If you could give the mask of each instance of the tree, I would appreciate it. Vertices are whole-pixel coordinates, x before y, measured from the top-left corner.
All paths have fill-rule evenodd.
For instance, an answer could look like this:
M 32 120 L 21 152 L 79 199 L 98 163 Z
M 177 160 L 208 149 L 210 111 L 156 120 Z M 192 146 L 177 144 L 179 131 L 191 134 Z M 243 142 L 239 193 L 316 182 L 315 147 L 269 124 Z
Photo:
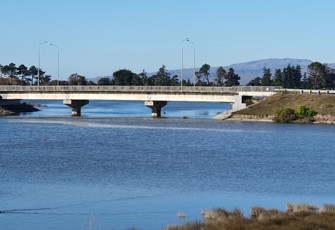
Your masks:
M 218 86 L 220 86 L 224 85 L 224 80 L 227 73 L 225 69 L 223 67 L 219 67 L 216 72 L 216 76 L 214 80 L 214 84 Z
M 76 73 L 72 74 L 71 74 L 68 79 L 69 84 L 72 85 L 87 85 L 87 81 L 85 77 L 86 76 L 82 76 Z
M 255 78 L 249 81 L 250 82 L 246 85 L 249 86 L 261 86 L 262 84 L 262 78 L 258 77 Z
M 104 78 L 100 78 L 97 82 L 98 85 L 111 85 L 112 82 L 111 81 L 109 77 L 102 77 Z
M 141 79 L 142 84 L 148 86 L 146 85 L 150 85 L 149 82 L 148 78 L 149 78 L 146 71 L 145 72 L 144 68 L 140 74 L 138 74 Z
M 61 85 L 69 85 L 69 82 L 65 80 L 59 80 L 61 81 L 56 80 L 52 80 L 47 84 L 52 86 Z
M 321 64 L 320 62 L 314 62 L 309 65 L 308 66 L 308 72 L 310 84 L 311 88 L 316 89 L 321 89 L 326 88 L 327 84 L 327 78 L 328 78 L 327 74 L 327 70 L 326 65 Z
M 201 81 L 202 76 L 198 70 L 197 72 L 196 70 L 195 75 L 196 80 L 195 85 L 199 86 L 203 85 L 202 79 Z
M 261 80 L 261 85 L 264 86 L 270 86 L 272 85 L 272 81 L 271 79 L 272 75 L 271 70 L 270 68 L 263 67 L 263 76 Z
M 207 64 L 203 64 L 201 68 L 200 68 L 198 73 L 204 80 L 207 84 L 208 86 L 210 83 L 209 79 L 210 71 L 210 65 Z
M 119 70 L 114 72 L 113 75 L 113 81 L 115 85 L 134 85 L 134 83 L 139 84 L 140 84 L 139 79 L 139 78 L 136 74 L 131 71 L 127 69 L 121 69 Z
M 281 69 L 276 69 L 275 72 L 273 82 L 272 82 L 274 86 L 283 86 L 282 72 Z
M 40 76 L 40 84 L 43 85 L 48 85 L 50 83 L 51 79 L 51 75 L 47 75 L 43 74 L 44 75 Z
M 29 72 L 27 67 L 25 65 L 21 64 L 17 69 L 17 74 L 20 75 L 21 79 L 20 80 L 22 85 L 26 85 L 26 79 L 25 79 L 28 75 L 29 77 Z
M 311 87 L 310 79 L 307 77 L 307 73 L 305 72 L 303 75 L 302 81 L 301 83 L 301 87 L 304 89 L 310 89 Z
M 10 73 L 9 77 L 14 78 L 16 76 L 17 72 L 17 68 L 15 64 L 13 63 L 11 63 L 8 65 L 9 75 Z
M 87 85 L 92 86 L 98 85 L 93 81 L 91 80 L 89 81 L 88 81 Z
M 154 85 L 157 86 L 170 86 L 171 84 L 170 75 L 166 69 L 166 67 L 167 66 L 163 65 L 162 66 L 155 75 L 151 76 L 149 81 Z
M 34 79 L 38 77 L 36 77 L 38 74 L 38 70 L 35 66 L 31 66 L 28 71 L 28 76 L 31 76 L 31 79 L 27 78 L 26 80 L 31 81 L 32 86 L 34 83 Z
M 292 73 L 292 69 L 290 64 L 285 68 L 283 69 L 282 73 L 283 87 L 286 88 L 292 88 L 293 82 Z
M 143 85 L 141 77 L 137 74 L 134 73 L 133 76 L 132 81 L 132 85 L 138 86 Z
M 228 72 L 225 79 L 224 85 L 229 87 L 233 86 L 237 86 L 241 84 L 239 82 L 240 78 L 237 74 L 236 75 L 234 70 L 233 68 L 229 68 Z
M 176 86 L 180 85 L 178 77 L 178 75 L 174 75 L 170 80 L 170 85 L 172 86 Z M 183 79 L 183 85 L 186 85 L 184 86 L 188 85 L 188 82 L 190 82 L 188 78 L 188 81 L 187 81 Z
M 327 66 L 327 72 L 328 76 L 327 80 L 327 84 L 326 88 L 329 89 L 334 89 L 335 85 L 335 69 L 333 69 Z
M 13 78 L 14 80 L 17 76 L 17 68 L 15 64 L 13 63 L 8 64 L 10 65 L 6 65 L 2 67 L 2 73 L 6 76 L 7 76 L 9 80 L 9 84 L 12 84 L 13 82 Z
M 301 88 L 301 82 L 302 76 L 301 69 L 300 65 L 296 65 L 294 69 L 293 67 L 293 83 L 294 88 Z
M 301 71 L 301 67 L 298 65 L 295 67 L 288 64 L 288 66 L 282 70 L 282 79 L 283 85 L 281 85 L 285 88 L 300 88 L 301 86 L 301 80 L 302 76 Z

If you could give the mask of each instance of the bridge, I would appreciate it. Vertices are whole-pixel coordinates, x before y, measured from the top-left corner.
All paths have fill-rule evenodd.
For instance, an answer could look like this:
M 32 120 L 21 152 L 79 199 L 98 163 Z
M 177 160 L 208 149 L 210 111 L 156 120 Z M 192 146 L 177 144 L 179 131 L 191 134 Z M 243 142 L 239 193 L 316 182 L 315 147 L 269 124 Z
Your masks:
M 21 86 L 8 85 L 0 87 L 0 104 L 15 100 L 63 100 L 64 104 L 72 107 L 72 116 L 81 116 L 81 107 L 89 103 L 89 100 L 123 100 L 144 101 L 145 105 L 152 109 L 152 117 L 161 117 L 161 108 L 165 106 L 168 101 L 191 102 L 224 102 L 233 104 L 233 110 L 238 110 L 246 107 L 246 100 L 255 97 L 266 97 L 276 93 L 281 87 L 265 86 L 244 86 L 222 87 L 174 86 Z

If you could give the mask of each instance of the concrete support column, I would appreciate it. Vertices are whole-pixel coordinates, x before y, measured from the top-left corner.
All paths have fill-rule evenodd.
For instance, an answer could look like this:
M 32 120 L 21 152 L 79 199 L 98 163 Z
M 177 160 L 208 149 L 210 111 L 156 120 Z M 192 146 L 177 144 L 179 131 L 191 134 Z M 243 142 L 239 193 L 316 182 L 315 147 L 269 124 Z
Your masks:
M 244 104 L 243 101 L 243 96 L 241 95 L 237 95 L 235 96 L 234 97 L 234 102 L 232 108 L 233 111 L 237 111 L 243 109 L 247 107 L 245 102 Z
M 72 108 L 72 116 L 81 116 L 81 107 L 88 104 L 90 102 L 87 100 L 76 100 L 66 99 L 65 101 L 64 99 L 64 104 Z
M 152 113 L 152 117 L 161 117 L 161 108 L 165 106 L 166 104 L 167 106 L 167 102 L 165 101 L 145 101 L 145 106 L 149 107 L 150 109 L 151 107 Z

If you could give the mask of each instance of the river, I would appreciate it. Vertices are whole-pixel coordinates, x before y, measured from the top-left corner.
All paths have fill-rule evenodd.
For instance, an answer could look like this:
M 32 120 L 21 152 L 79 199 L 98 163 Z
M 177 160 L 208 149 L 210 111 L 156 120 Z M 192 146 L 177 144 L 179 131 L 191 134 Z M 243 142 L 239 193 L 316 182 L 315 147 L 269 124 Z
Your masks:
M 69 117 L 70 109 L 60 103 L 52 102 L 40 112 L 13 117 L 0 117 L 1 134 L 0 151 L 0 229 L 22 230 L 27 229 L 41 230 L 48 229 L 89 229 L 91 223 L 95 229 L 124 229 L 135 227 L 142 229 L 160 229 L 169 224 L 180 224 L 190 221 L 201 220 L 201 210 L 220 207 L 229 209 L 238 208 L 248 215 L 252 206 L 260 206 L 285 210 L 285 203 L 309 203 L 320 205 L 328 203 L 335 204 L 335 134 L 333 125 L 286 124 L 247 122 L 220 121 L 209 119 L 230 105 L 206 105 L 194 103 L 177 103 L 163 110 L 164 119 L 150 119 L 150 110 L 141 103 L 132 102 L 109 104 L 92 103 L 83 112 L 84 117 L 76 118 Z M 176 215 L 180 212 L 185 213 L 185 219 L 179 219 Z

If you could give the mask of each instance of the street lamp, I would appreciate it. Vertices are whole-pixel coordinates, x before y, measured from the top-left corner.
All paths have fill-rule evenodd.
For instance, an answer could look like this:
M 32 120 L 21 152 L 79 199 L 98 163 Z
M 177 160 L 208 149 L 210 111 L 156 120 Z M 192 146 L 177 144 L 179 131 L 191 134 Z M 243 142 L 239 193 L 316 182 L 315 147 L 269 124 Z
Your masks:
M 189 41 L 189 38 L 185 38 L 187 39 L 182 40 L 182 53 L 181 58 L 182 56 L 181 60 L 182 58 L 181 63 L 181 91 L 183 87 L 183 45 L 185 41 Z
M 39 87 L 40 79 L 40 48 L 42 44 L 44 44 L 48 43 L 48 41 L 44 41 L 44 42 L 39 43 L 38 58 L 38 85 Z
M 59 87 L 59 46 L 56 45 L 52 43 L 50 43 L 50 45 L 56 47 L 58 52 L 58 57 L 57 55 L 58 59 L 58 65 L 57 80 L 57 84 Z
M 196 62 L 195 55 L 195 43 L 189 40 L 187 41 L 190 42 L 193 46 L 193 77 L 194 87 L 195 85 L 195 60 Z
M 192 44 L 194 49 L 192 50 L 194 51 L 193 54 L 194 55 L 193 60 L 194 68 L 193 66 L 194 70 L 193 68 L 194 76 L 194 86 L 195 84 L 195 43 L 193 42 L 188 38 L 187 38 L 183 40 L 182 41 L 182 59 L 181 74 L 181 89 L 182 91 L 183 83 L 183 45 L 185 41 L 190 43 Z

